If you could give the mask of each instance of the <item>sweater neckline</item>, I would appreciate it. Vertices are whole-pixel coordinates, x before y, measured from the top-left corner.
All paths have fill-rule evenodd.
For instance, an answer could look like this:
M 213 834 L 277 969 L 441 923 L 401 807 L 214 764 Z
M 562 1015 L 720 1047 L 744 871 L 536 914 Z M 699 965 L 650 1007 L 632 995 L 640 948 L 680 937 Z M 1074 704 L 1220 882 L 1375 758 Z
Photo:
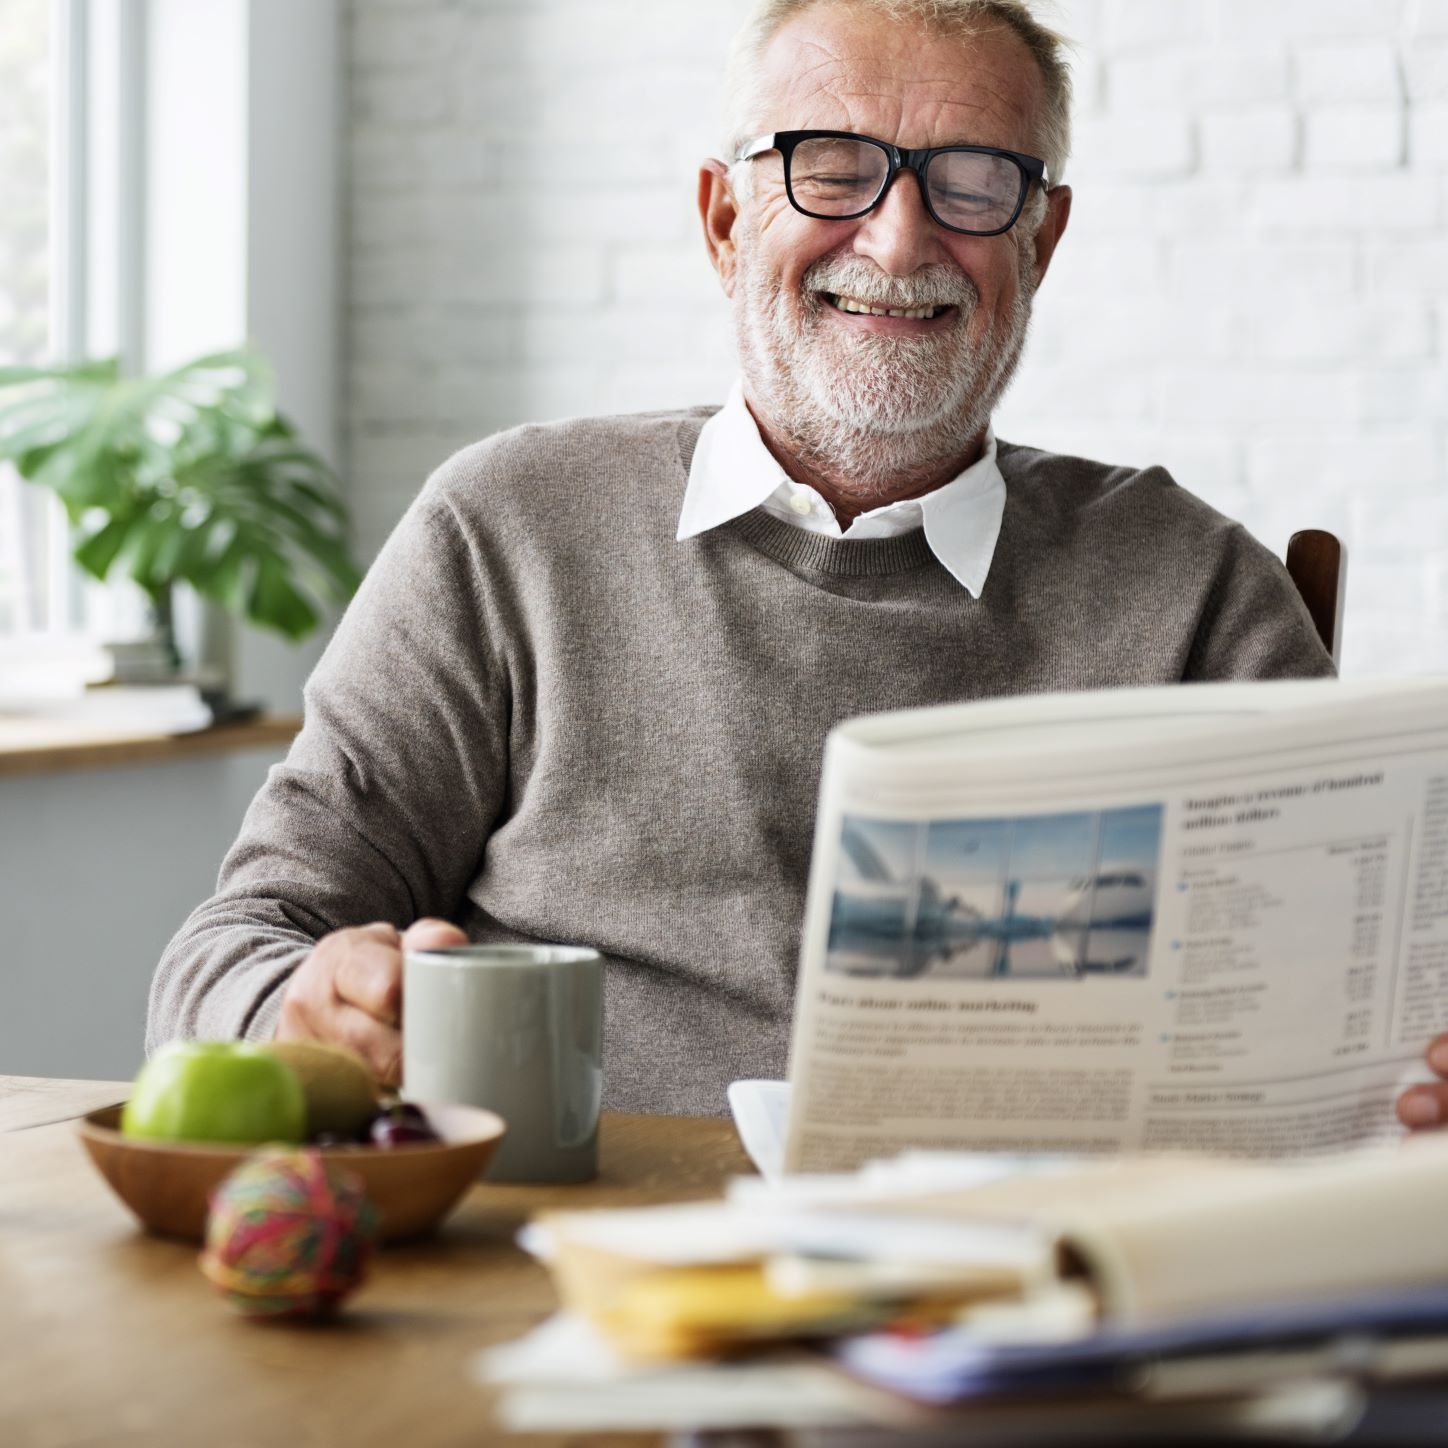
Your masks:
M 890 538 L 859 540 L 836 539 L 804 529 L 775 517 L 759 506 L 712 531 L 733 533 L 760 552 L 785 566 L 833 576 L 874 576 L 910 571 L 936 561 L 921 527 Z M 692 413 L 680 421 L 677 433 L 677 459 L 681 492 L 687 482 L 693 451 L 705 422 L 717 408 Z
M 804 529 L 771 515 L 760 506 L 723 526 L 758 550 L 787 567 L 838 576 L 867 576 L 897 573 L 917 569 L 935 561 L 922 526 L 889 538 L 857 540 L 836 539 Z

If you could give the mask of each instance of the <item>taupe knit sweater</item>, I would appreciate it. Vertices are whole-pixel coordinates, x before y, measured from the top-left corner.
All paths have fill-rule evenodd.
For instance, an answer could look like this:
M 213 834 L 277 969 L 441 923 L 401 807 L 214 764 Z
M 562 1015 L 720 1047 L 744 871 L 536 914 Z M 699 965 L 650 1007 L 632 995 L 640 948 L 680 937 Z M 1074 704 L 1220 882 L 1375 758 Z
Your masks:
M 1116 468 L 1000 443 L 1007 507 L 983 596 L 977 602 L 934 560 L 922 533 L 850 543 L 803 532 L 758 510 L 684 544 L 674 536 L 693 445 L 712 408 L 521 427 L 459 452 L 432 476 L 375 563 L 306 688 L 305 728 L 251 805 L 213 896 L 193 913 L 167 948 L 153 981 L 146 1046 L 180 1036 L 265 1038 L 274 1031 L 286 979 L 320 935 L 348 925 L 433 915 L 456 919 L 474 941 L 586 942 L 607 955 L 605 1103 L 613 1109 L 721 1113 L 730 1079 L 783 1073 L 822 744 L 833 723 L 863 712 L 1008 694 L 1189 680 L 1326 675 L 1332 667 L 1282 566 L 1243 530 L 1176 486 L 1163 471 Z

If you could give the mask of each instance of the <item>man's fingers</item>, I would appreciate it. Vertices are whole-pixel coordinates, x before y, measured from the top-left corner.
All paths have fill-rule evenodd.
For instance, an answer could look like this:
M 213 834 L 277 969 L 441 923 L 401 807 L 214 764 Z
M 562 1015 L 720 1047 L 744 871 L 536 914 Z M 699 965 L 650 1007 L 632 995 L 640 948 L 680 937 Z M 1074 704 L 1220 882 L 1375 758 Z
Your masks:
M 401 1079 L 402 1040 L 400 1031 L 379 1021 L 359 1008 L 342 1004 L 332 1014 L 326 1039 L 351 1048 L 366 1060 L 374 1073 L 383 1084 L 397 1086 Z
M 1448 1034 L 1443 1034 L 1431 1041 L 1426 1052 L 1427 1061 L 1431 1069 L 1439 1076 L 1448 1078 Z
M 364 935 L 351 939 L 337 962 L 333 978 L 335 992 L 341 1002 L 357 1007 L 376 1020 L 388 1026 L 395 1026 L 400 1019 L 402 995 L 402 958 L 400 943 L 394 931 L 394 940 Z
M 348 1046 L 363 1056 L 383 1083 L 397 1085 L 401 1076 L 401 1036 L 398 1027 L 401 1018 L 404 948 L 429 949 L 468 942 L 464 931 L 443 919 L 425 918 L 414 923 L 404 936 L 391 924 L 379 922 L 341 930 L 324 937 L 296 971 L 287 987 L 277 1031 L 278 1037 L 324 1040 Z
M 276 1034 L 279 1039 L 307 1039 L 332 1042 L 352 1048 L 367 1061 L 375 1074 L 387 1084 L 398 1085 L 401 1073 L 401 1037 L 397 1027 L 400 1016 L 402 988 L 401 936 L 392 924 L 377 923 L 335 931 L 322 938 L 294 973 L 286 987 Z
M 1423 1085 L 1410 1088 L 1398 1097 L 1397 1113 L 1401 1122 L 1411 1129 L 1431 1129 L 1448 1122 L 1448 1085 Z
M 428 950 L 446 946 L 468 944 L 468 938 L 465 932 L 452 923 L 436 918 L 426 917 L 414 922 L 402 936 L 403 949 Z
M 1430 1084 L 1411 1087 L 1399 1096 L 1396 1107 L 1399 1120 L 1410 1129 L 1430 1129 L 1448 1124 L 1448 1086 Z M 1428 1065 L 1438 1076 L 1448 1078 L 1448 1034 L 1443 1034 L 1431 1041 L 1425 1053 Z
M 340 939 L 363 939 L 372 940 L 385 944 L 397 944 L 400 940 L 400 932 L 393 924 L 385 922 L 377 922 L 361 926 L 348 928 L 336 933 Z

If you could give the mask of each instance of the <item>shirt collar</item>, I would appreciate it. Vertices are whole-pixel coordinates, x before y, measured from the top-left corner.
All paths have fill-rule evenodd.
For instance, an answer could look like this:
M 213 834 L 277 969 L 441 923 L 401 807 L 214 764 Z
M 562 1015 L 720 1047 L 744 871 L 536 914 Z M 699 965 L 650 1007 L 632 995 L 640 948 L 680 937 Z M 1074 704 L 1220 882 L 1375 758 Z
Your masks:
M 741 381 L 736 380 L 722 409 L 703 425 L 693 455 L 676 537 L 681 541 L 693 538 L 765 504 L 778 490 L 797 488 L 764 444 L 757 426 L 744 401 Z M 908 521 L 908 527 L 923 526 L 927 543 L 936 558 L 976 599 L 981 595 L 1000 531 L 1007 489 L 997 462 L 997 445 L 993 430 L 988 430 L 982 456 L 949 482 L 921 497 L 890 504 L 860 516 L 872 522 Z M 883 531 L 866 526 L 865 533 Z

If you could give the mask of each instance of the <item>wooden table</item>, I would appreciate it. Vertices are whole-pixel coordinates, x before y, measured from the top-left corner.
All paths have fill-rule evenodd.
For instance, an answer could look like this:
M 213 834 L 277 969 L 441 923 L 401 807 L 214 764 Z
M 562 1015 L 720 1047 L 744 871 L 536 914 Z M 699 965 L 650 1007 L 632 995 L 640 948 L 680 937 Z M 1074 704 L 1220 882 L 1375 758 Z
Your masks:
M 515 1245 L 516 1230 L 539 1208 L 624 1204 L 715 1195 L 727 1177 L 752 1170 L 728 1121 L 610 1114 L 603 1119 L 599 1180 L 576 1187 L 474 1186 L 434 1240 L 381 1251 L 368 1280 L 332 1326 L 248 1322 L 230 1314 L 196 1267 L 196 1247 L 145 1235 L 92 1167 L 76 1138 L 73 1118 L 127 1096 L 129 1083 L 0 1078 L 0 1315 L 0 1443 L 6 1448 L 167 1448 L 173 1444 L 257 1448 L 478 1446 L 505 1440 L 492 1424 L 488 1391 L 470 1381 L 468 1366 L 478 1349 L 519 1336 L 553 1310 L 555 1299 L 547 1273 Z M 594 1440 L 537 1436 L 518 1441 L 539 1445 Z M 609 1438 L 615 1444 L 657 1442 L 647 1435 Z

